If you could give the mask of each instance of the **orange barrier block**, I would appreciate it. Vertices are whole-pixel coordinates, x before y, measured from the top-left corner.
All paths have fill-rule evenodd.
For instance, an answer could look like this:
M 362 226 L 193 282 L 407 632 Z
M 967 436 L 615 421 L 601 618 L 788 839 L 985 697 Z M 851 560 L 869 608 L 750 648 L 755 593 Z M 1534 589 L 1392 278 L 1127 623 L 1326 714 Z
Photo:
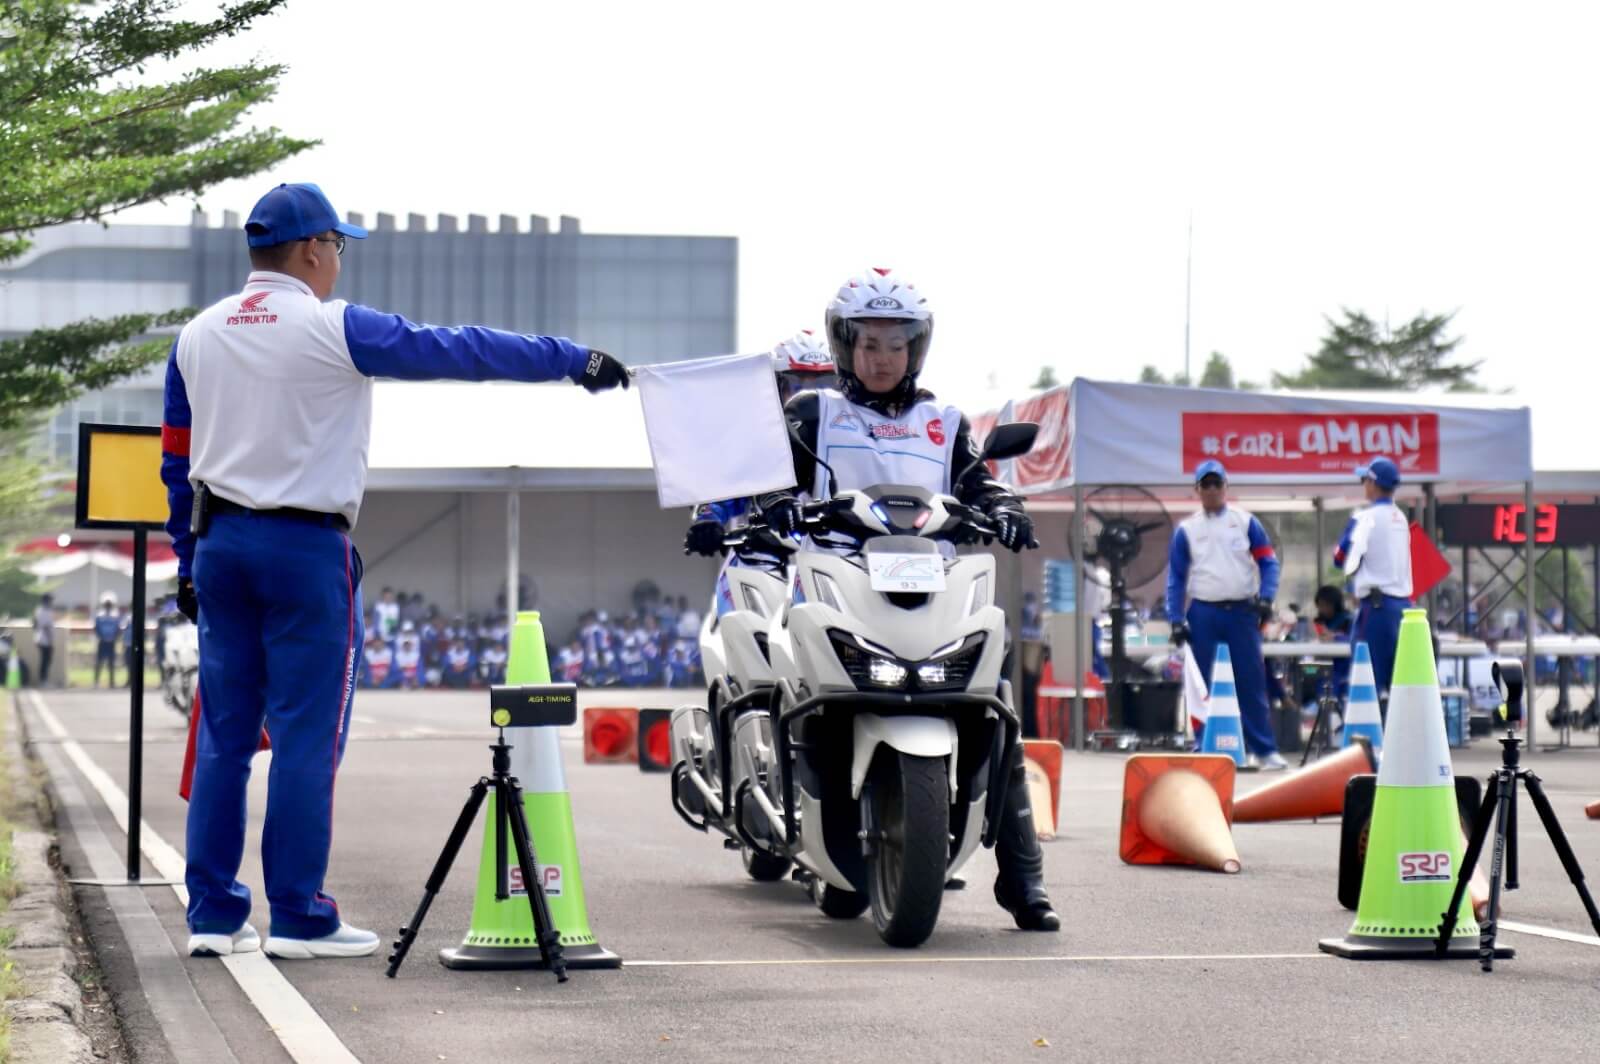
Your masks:
M 1233 811 L 1234 823 L 1277 821 L 1342 815 L 1343 809 L 1347 782 L 1355 775 L 1376 772 L 1377 762 L 1370 745 L 1363 739 L 1357 739 L 1354 744 L 1254 791 L 1236 801 Z
M 639 712 L 636 708 L 586 707 L 583 714 L 584 744 L 584 763 L 635 763 L 638 758 L 638 720 Z
M 1059 811 L 1063 753 L 1063 745 L 1053 740 L 1022 740 L 1029 788 L 1030 804 L 1037 833 L 1044 841 L 1055 837 L 1060 823 Z
M 1586 814 L 1589 819 L 1593 819 L 1600 820 L 1600 801 L 1596 801 L 1586 806 Z
M 1125 769 L 1120 848 L 1121 859 L 1130 864 L 1198 865 L 1229 873 L 1236 873 L 1242 867 L 1230 833 L 1236 765 L 1227 755 L 1140 754 L 1129 758 Z

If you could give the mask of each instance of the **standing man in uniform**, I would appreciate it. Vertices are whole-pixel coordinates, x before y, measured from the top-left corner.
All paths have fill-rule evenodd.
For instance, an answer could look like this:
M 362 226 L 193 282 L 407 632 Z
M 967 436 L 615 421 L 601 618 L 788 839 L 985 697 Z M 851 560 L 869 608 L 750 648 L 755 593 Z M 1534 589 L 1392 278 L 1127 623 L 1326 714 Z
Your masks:
M 1372 660 L 1376 684 L 1385 716 L 1403 610 L 1411 605 L 1412 585 L 1409 521 L 1394 503 L 1394 494 L 1401 480 L 1398 465 L 1384 456 L 1357 470 L 1369 505 L 1357 511 L 1348 523 L 1333 556 L 1335 562 L 1350 578 L 1360 606 L 1350 634 L 1351 645 L 1366 641 Z
M 167 526 L 179 559 L 179 608 L 200 626 L 202 712 L 187 829 L 190 953 L 225 955 L 261 947 L 250 923 L 251 891 L 237 879 L 245 838 L 247 780 L 264 721 L 274 744 L 261 855 L 272 922 L 265 952 L 283 958 L 366 956 L 378 949 L 378 936 L 344 923 L 334 899 L 322 892 L 331 842 L 335 774 L 344 749 L 363 626 L 360 556 L 349 539 L 365 488 L 374 378 L 551 381 L 565 377 L 593 392 L 627 384 L 627 369 L 611 356 L 561 338 L 521 335 L 480 327 L 437 328 L 332 299 L 347 238 L 365 238 L 366 230 L 342 221 L 317 185 L 295 184 L 275 187 L 257 203 L 245 226 L 252 268 L 242 292 L 217 302 L 185 326 L 171 349 L 165 387 L 162 476 L 172 509 Z M 471 431 L 454 424 L 435 431 Z
M 1166 604 L 1168 617 L 1175 620 L 1170 638 L 1176 647 L 1189 643 L 1208 687 L 1218 644 L 1228 645 L 1235 678 L 1248 765 L 1272 772 L 1289 767 L 1279 753 L 1269 714 L 1260 626 L 1272 616 L 1281 566 L 1263 526 L 1252 514 L 1226 505 L 1227 472 L 1220 462 L 1207 459 L 1196 468 L 1195 483 L 1202 508 L 1181 522 L 1170 545 Z

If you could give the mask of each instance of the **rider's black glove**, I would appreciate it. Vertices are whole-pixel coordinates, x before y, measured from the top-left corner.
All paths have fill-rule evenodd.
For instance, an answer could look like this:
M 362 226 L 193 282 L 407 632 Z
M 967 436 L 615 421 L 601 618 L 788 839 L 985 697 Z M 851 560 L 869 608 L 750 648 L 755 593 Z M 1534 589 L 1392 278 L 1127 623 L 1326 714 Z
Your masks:
M 1189 642 L 1190 634 L 1188 625 L 1184 622 L 1180 621 L 1171 625 L 1170 642 L 1176 648 L 1181 648 Z
M 711 517 L 694 521 L 687 530 L 684 546 L 684 554 L 697 554 L 710 557 L 721 552 L 725 529 L 721 522 Z
M 1267 624 L 1275 618 L 1275 610 L 1272 601 L 1258 596 L 1254 601 L 1260 624 Z
M 620 386 L 625 389 L 629 387 L 630 380 L 626 366 L 612 356 L 600 350 L 591 348 L 584 369 L 576 382 L 590 392 L 594 393 Z
M 772 532 L 780 537 L 786 538 L 794 535 L 801 527 L 803 520 L 801 505 L 797 498 L 785 495 L 776 498 L 769 502 L 763 511 L 763 519 Z
M 997 527 L 997 538 L 1002 546 L 1014 552 L 1019 552 L 1029 547 L 1037 546 L 1037 542 L 1034 538 L 1034 527 L 1031 519 L 1024 511 L 1008 508 L 1000 508 L 991 512 L 990 517 Z
M 178 609 L 189 621 L 197 623 L 199 609 L 197 597 L 192 579 L 188 578 L 179 578 L 176 603 Z

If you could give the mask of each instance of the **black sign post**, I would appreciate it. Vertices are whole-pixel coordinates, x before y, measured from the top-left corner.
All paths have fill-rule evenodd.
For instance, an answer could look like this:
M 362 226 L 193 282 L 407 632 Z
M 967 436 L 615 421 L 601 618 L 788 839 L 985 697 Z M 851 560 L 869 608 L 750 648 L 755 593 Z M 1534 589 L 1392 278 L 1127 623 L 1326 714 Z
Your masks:
M 130 647 L 130 730 L 128 784 L 127 879 L 136 884 L 141 878 L 140 835 L 142 812 L 143 709 L 146 576 L 148 531 L 163 528 L 168 505 L 160 473 L 160 428 L 152 427 L 80 423 L 75 525 L 79 528 L 132 530 L 133 536 L 133 560 Z

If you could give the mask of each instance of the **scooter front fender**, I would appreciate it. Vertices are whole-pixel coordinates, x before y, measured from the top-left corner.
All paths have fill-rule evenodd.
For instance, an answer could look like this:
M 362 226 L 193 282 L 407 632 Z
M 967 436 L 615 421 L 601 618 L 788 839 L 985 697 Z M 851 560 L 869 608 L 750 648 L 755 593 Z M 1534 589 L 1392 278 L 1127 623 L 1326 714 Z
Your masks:
M 859 800 L 876 748 L 882 745 L 913 757 L 947 757 L 952 801 L 956 792 L 955 774 L 957 761 L 958 737 L 955 723 L 947 718 L 905 715 L 889 717 L 868 713 L 856 713 L 853 722 L 853 748 L 851 788 L 852 797 Z

